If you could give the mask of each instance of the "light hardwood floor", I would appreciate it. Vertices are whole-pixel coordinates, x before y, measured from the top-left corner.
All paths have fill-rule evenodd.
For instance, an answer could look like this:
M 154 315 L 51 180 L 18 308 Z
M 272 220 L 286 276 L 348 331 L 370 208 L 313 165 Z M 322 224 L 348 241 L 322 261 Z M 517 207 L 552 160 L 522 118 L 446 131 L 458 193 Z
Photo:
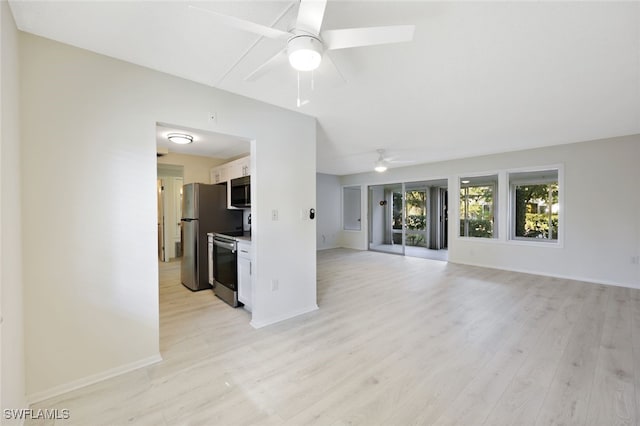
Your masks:
M 34 408 L 67 408 L 72 418 L 55 424 L 232 425 L 458 424 L 463 425 L 583 424 L 592 425 L 637 424 L 640 417 L 640 291 L 385 254 L 338 249 L 318 252 L 318 311 L 259 330 L 250 328 L 248 312 L 228 307 L 208 291 L 192 293 L 180 284 L 178 263 L 161 265 L 160 301 L 161 309 L 161 363 L 37 404 Z

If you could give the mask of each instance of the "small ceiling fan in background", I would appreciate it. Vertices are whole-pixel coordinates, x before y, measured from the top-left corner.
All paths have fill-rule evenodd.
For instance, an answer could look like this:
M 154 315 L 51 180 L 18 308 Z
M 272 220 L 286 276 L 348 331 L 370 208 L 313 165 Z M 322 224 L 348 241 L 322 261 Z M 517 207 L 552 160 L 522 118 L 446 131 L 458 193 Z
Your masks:
M 327 30 L 321 31 L 327 0 L 300 0 L 297 18 L 289 31 L 284 31 L 227 15 L 220 14 L 210 10 L 194 6 L 189 7 L 209 14 L 213 22 L 257 34 L 265 37 L 282 41 L 284 48 L 248 75 L 245 80 L 255 80 L 288 60 L 291 66 L 298 71 L 313 71 L 319 66 L 324 57 L 332 62 L 326 52 L 332 50 L 411 41 L 415 30 L 415 25 L 403 25 Z
M 398 160 L 391 157 L 386 157 L 385 155 L 386 151 L 383 149 L 377 149 L 376 151 L 378 154 L 378 159 L 374 163 L 374 170 L 380 173 L 385 172 L 390 164 L 410 164 L 415 162 L 411 160 Z

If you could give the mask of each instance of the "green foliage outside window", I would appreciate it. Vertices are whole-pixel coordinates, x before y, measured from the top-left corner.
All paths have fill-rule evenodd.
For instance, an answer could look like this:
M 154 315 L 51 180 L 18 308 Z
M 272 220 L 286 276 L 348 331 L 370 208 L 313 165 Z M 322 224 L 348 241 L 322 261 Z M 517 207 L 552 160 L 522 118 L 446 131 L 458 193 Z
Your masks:
M 492 238 L 494 231 L 494 185 L 483 185 L 481 186 L 471 186 L 461 187 L 460 192 L 460 236 L 471 237 Z
M 523 238 L 534 238 L 556 240 L 558 237 L 558 210 L 553 207 L 558 205 L 558 183 L 550 183 L 548 184 L 520 185 L 516 185 L 515 190 L 515 236 Z
M 463 236 L 473 237 L 488 238 L 492 238 L 493 234 L 493 222 L 490 220 L 485 220 L 481 219 L 479 220 L 467 220 L 468 226 L 467 234 L 465 236 L 465 221 L 463 220 L 460 221 L 460 235 Z
M 427 194 L 425 190 L 407 190 L 405 193 L 405 206 L 407 214 L 405 223 L 407 231 L 425 231 L 427 224 L 427 210 L 426 206 L 427 198 Z M 392 195 L 393 208 L 392 223 L 392 229 L 397 230 L 402 230 L 403 218 L 402 202 L 403 200 L 401 192 L 394 192 Z M 426 247 L 426 238 L 424 234 L 412 233 L 406 233 L 406 245 Z M 394 244 L 401 244 L 402 234 L 394 232 L 393 237 Z
M 422 230 L 426 229 L 426 215 L 410 215 L 408 216 L 407 217 L 407 229 L 412 230 Z
M 392 229 L 402 229 L 402 192 L 394 192 L 392 200 L 393 206 Z

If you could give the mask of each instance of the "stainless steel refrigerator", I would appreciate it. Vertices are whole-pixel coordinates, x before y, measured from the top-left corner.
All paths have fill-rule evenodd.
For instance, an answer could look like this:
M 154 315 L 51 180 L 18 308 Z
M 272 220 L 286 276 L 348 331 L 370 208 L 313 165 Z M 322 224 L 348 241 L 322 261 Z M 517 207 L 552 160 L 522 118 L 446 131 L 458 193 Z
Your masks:
M 208 281 L 207 232 L 227 232 L 242 231 L 242 225 L 243 215 L 241 210 L 227 210 L 227 203 L 226 184 L 212 185 L 197 183 L 183 185 L 182 212 L 181 225 L 182 223 L 183 254 L 181 266 L 181 283 L 193 291 L 213 288 Z

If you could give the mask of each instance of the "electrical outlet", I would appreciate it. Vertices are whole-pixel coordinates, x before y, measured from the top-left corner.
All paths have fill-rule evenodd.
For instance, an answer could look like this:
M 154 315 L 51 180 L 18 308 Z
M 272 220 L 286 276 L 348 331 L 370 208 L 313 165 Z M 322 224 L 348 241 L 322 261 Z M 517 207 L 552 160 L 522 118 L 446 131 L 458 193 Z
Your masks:
M 279 287 L 279 283 L 277 279 L 272 279 L 271 282 L 271 291 L 277 291 Z
M 277 209 L 273 209 L 272 212 L 272 221 L 278 221 L 278 211 Z
M 640 256 L 632 256 L 631 259 L 631 263 L 635 265 L 636 265 L 640 264 Z

